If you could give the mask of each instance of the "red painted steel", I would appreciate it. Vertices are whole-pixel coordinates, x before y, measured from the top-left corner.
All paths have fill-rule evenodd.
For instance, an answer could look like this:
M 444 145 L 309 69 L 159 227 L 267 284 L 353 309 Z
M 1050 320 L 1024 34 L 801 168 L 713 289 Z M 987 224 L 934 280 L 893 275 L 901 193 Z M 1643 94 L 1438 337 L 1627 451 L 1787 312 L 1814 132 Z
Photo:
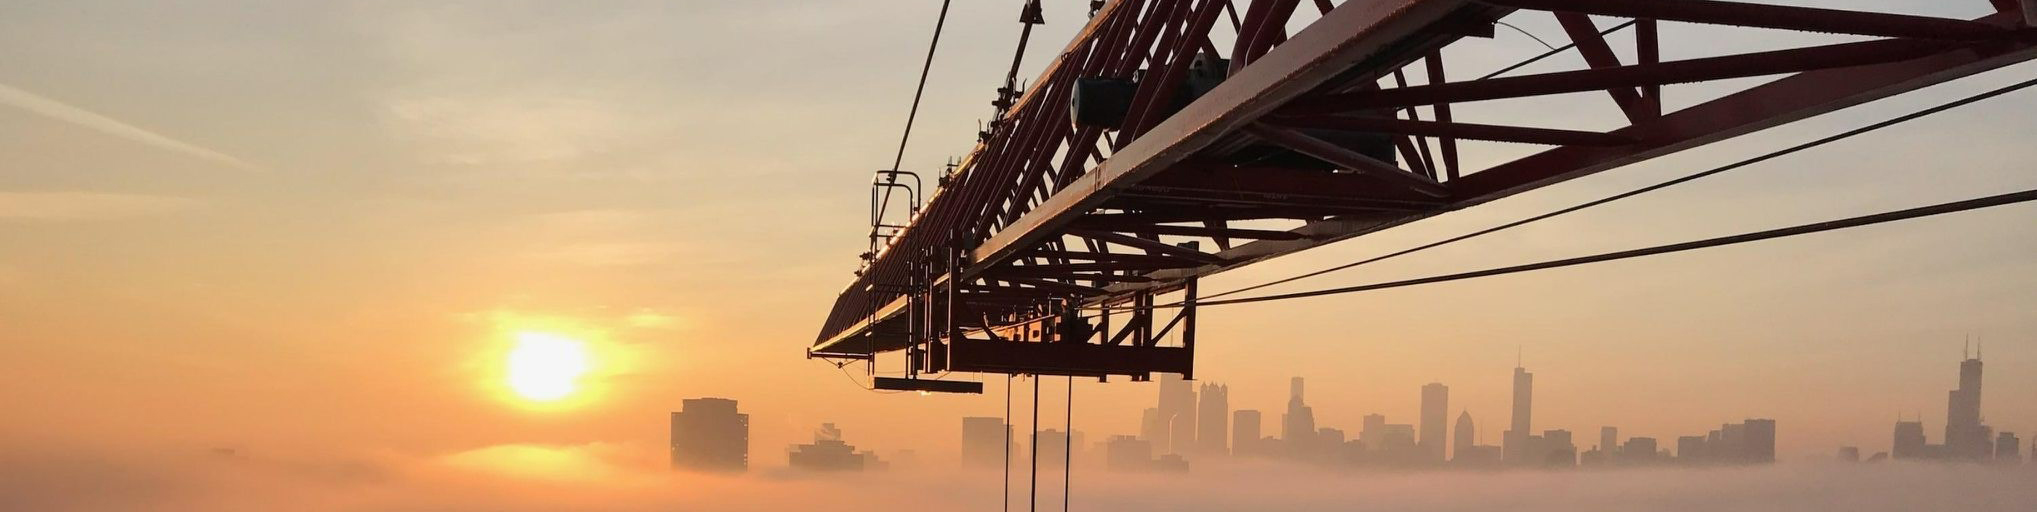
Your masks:
M 1131 375 L 1161 367 L 1189 371 L 1193 351 L 1155 352 L 1158 336 L 1177 325 L 1191 334 L 1194 317 L 1158 318 L 1148 312 L 1093 318 L 1095 333 L 1053 318 L 1072 304 L 1151 305 L 1154 293 L 1187 289 L 1197 277 L 1380 230 L 1505 196 L 1867 102 L 2037 57 L 2024 0 L 1994 0 L 1999 13 L 1976 20 L 1699 0 L 1372 0 L 1342 3 L 1290 36 L 1295 0 L 1124 0 L 1108 3 L 995 121 L 906 229 L 878 254 L 839 298 L 810 351 L 853 356 L 899 349 L 930 338 L 963 344 L 928 349 L 953 356 L 962 370 Z M 1508 15 L 1549 16 L 1554 10 L 1589 67 L 1531 75 L 1451 82 L 1448 76 L 1481 76 L 1483 70 L 1450 70 L 1447 48 Z M 1654 19 L 1874 36 L 1866 41 L 1729 54 L 1662 62 Z M 1607 90 L 1629 126 L 1612 130 L 1562 126 L 1528 127 L 1454 122 L 1486 101 Z M 1122 130 L 1072 125 L 1068 103 L 1080 78 L 1136 81 Z M 1662 96 L 1680 83 L 1771 75 L 1780 77 L 1672 112 L 1662 112 Z M 1624 64 L 1583 14 L 1636 18 L 1636 63 Z M 1528 142 L 1552 148 L 1507 162 L 1459 161 L 1460 145 Z M 1230 58 L 1213 90 L 1185 84 L 1195 61 L 1218 65 Z M 1051 349 L 1019 347 L 1064 331 L 1084 336 Z M 1217 22 L 1227 10 L 1243 14 L 1236 25 Z M 1408 65 L 1426 82 L 1409 84 Z

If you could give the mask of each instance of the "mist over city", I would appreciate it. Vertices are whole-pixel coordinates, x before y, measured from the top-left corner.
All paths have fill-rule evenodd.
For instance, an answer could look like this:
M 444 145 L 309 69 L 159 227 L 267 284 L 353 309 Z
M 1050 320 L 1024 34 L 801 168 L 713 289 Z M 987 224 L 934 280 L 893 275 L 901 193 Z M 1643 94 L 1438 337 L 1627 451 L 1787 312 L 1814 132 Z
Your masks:
M 2037 511 L 2037 205 L 2037 0 L 1084 0 L 728 1 L 0 0 L 0 511 L 1111 511 L 1364 510 L 1368 511 Z

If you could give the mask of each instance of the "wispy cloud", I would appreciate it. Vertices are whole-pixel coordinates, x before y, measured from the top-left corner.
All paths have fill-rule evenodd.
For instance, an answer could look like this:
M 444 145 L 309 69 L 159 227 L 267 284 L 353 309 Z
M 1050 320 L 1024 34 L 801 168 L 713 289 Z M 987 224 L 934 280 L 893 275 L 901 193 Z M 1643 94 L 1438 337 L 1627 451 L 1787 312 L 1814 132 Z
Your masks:
M 118 219 L 170 213 L 191 207 L 195 201 L 186 198 L 129 194 L 84 192 L 0 192 L 0 221 L 57 221 Z
M 252 164 L 239 158 L 183 141 L 65 103 L 0 83 L 0 104 L 16 107 L 56 120 L 92 129 L 124 139 L 210 161 L 237 169 L 253 171 L 259 169 Z

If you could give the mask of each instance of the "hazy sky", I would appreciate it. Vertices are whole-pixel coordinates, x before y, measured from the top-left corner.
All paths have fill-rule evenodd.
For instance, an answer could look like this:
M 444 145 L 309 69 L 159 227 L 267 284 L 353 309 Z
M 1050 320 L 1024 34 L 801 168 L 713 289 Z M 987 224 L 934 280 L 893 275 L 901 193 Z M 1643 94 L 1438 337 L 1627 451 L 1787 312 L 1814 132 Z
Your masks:
M 688 396 L 736 397 L 752 418 L 752 456 L 759 466 L 783 465 L 783 449 L 825 420 L 841 424 L 850 442 L 884 451 L 909 447 L 943 461 L 959 446 L 959 416 L 1000 414 L 1003 396 L 878 395 L 828 365 L 800 357 L 862 252 L 867 173 L 889 164 L 936 2 L 372 2 L 0 0 L 0 376 L 0 452 L 67 446 L 89 453 L 184 453 L 225 446 L 256 453 L 442 457 L 500 446 L 613 444 L 658 449 L 667 412 Z M 2037 432 L 2037 226 L 2026 205 L 1635 261 L 1365 294 L 1211 309 L 1203 318 L 1198 375 L 1230 384 L 1233 408 L 1278 409 L 1288 376 L 1306 376 L 1319 423 L 1353 430 L 1367 412 L 1411 422 L 1423 383 L 1440 380 L 1496 441 L 1517 347 L 1536 374 L 1536 428 L 1567 428 L 1588 439 L 1601 424 L 1667 440 L 1749 417 L 1777 418 L 1784 459 L 1831 453 L 1840 444 L 1886 451 L 1895 415 L 1921 413 L 1937 441 L 1963 338 L 1987 341 L 1986 420 L 1999 430 Z M 1796 156 L 1411 259 L 1287 285 L 1278 291 L 1361 283 L 1654 244 L 2033 188 L 2037 95 L 2021 93 Z M 1416 244 L 1753 155 L 2037 74 L 2025 64 L 1205 280 L 1205 289 L 1224 290 Z M 906 166 L 927 171 L 970 145 L 1016 38 L 1016 2 L 960 2 L 951 18 Z M 595 352 L 582 394 L 560 406 L 532 406 L 504 394 L 499 374 L 514 333 L 535 330 L 585 339 Z M 1148 384 L 1083 382 L 1076 389 L 1076 428 L 1100 436 L 1131 432 L 1156 391 Z M 1084 1 L 1049 1 L 1026 77 L 1080 25 Z M 1496 65 L 1540 50 L 1520 35 L 1507 32 L 1462 58 Z M 1987 2 L 1829 2 L 1973 18 Z M 1546 38 L 1559 33 L 1548 19 L 1522 15 L 1515 23 Z M 1568 115 L 1527 104 L 1497 110 L 1512 116 Z M 1052 379 L 1042 408 L 1059 412 L 1062 380 Z

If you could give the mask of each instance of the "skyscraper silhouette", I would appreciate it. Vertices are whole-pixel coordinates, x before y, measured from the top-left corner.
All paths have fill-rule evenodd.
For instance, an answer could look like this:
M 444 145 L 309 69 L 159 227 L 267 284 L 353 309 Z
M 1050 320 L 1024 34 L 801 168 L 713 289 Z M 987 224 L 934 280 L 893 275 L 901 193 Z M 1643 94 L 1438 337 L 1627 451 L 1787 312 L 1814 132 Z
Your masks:
M 1989 458 L 1993 453 L 1990 429 L 1981 423 L 1981 401 L 1982 363 L 1978 354 L 1963 354 L 1959 375 L 1958 388 L 1948 392 L 1948 416 L 1945 428 L 1945 447 L 1948 457 L 1978 460 Z
M 1387 429 L 1386 417 L 1381 414 L 1374 413 L 1363 416 L 1358 440 L 1365 445 L 1368 450 L 1379 450 Z
M 2001 464 L 2018 464 L 2022 461 L 2020 440 L 2013 432 L 2000 432 L 1994 444 L 1995 448 L 1994 461 Z
M 824 423 L 815 431 L 813 443 L 793 446 L 788 452 L 788 462 L 792 468 L 805 470 L 828 471 L 859 471 L 867 469 L 881 469 L 882 464 L 872 452 L 865 451 L 860 452 L 843 440 L 841 430 L 832 423 Z
M 992 417 L 963 417 L 962 422 L 962 456 L 964 464 L 971 467 L 994 468 L 1003 466 L 1006 462 L 1009 427 L 1002 418 Z
M 736 400 L 716 398 L 683 399 L 681 411 L 670 414 L 670 464 L 675 468 L 717 471 L 743 471 L 747 468 L 748 416 L 738 412 Z
M 1238 410 L 1233 413 L 1231 453 L 1238 456 L 1257 456 L 1265 454 L 1260 450 L 1261 442 L 1261 428 L 1262 420 L 1260 411 L 1254 410 Z
M 1163 409 L 1159 407 L 1150 407 L 1143 411 L 1141 419 L 1141 430 L 1138 439 L 1147 441 L 1150 450 L 1151 446 L 1165 446 L 1168 442 L 1171 432 L 1171 425 L 1170 416 L 1163 413 Z
M 1576 451 L 1571 431 L 1560 429 L 1545 430 L 1541 438 L 1539 454 L 1541 458 L 1536 464 L 1550 467 L 1567 467 L 1576 465 Z
M 1509 464 L 1524 465 L 1535 465 L 1539 463 L 1537 451 L 1533 446 L 1531 425 L 1532 395 L 1533 375 L 1517 363 L 1513 376 L 1512 415 L 1510 427 L 1503 435 L 1502 443 L 1503 457 Z
M 1618 428 L 1613 426 L 1605 426 L 1601 428 L 1600 436 L 1599 449 L 1605 457 L 1614 457 L 1619 449 Z
M 1107 469 L 1114 471 L 1144 471 L 1152 469 L 1154 465 L 1150 442 L 1131 436 L 1112 436 L 1105 445 Z
M 1473 419 L 1466 410 L 1460 413 L 1454 426 L 1455 430 L 1452 456 L 1452 460 L 1461 460 L 1466 454 L 1468 450 L 1476 445 L 1475 428 Z
M 1039 464 L 1041 468 L 1063 468 L 1067 455 L 1071 454 L 1080 458 L 1083 439 L 1083 433 L 1078 431 L 1071 434 L 1050 428 L 1041 431 L 1036 442 L 1038 448 Z
M 1205 383 L 1199 389 L 1199 403 L 1197 409 L 1198 423 L 1196 431 L 1198 452 L 1210 455 L 1223 455 L 1229 453 L 1226 444 L 1228 440 L 1227 422 L 1230 416 L 1227 385 Z
M 1288 455 L 1299 458 L 1305 456 L 1312 449 L 1316 431 L 1311 408 L 1305 405 L 1303 397 L 1303 378 L 1294 376 L 1291 381 L 1291 393 L 1286 412 L 1282 418 L 1282 447 Z
M 1153 451 L 1158 454 L 1179 453 L 1189 451 L 1196 441 L 1196 393 L 1192 385 L 1178 374 L 1162 373 L 1159 378 L 1158 402 L 1151 419 L 1146 419 L 1145 429 L 1150 432 L 1147 437 L 1151 442 Z
M 1947 418 L 1944 443 L 1937 445 L 1926 444 L 1923 433 L 1922 421 L 1898 421 L 1895 431 L 1893 457 L 1900 459 L 1927 459 L 1986 460 L 1997 456 L 1994 432 L 1981 421 L 1981 402 L 1982 364 L 1979 352 L 1969 345 L 1963 351 L 1957 388 L 1948 392 Z
M 1446 453 L 1447 427 L 1448 387 L 1440 383 L 1430 383 L 1422 387 L 1421 412 L 1419 420 L 1419 429 L 1418 446 L 1429 462 L 1443 462 Z
M 1922 421 L 1898 421 L 1895 426 L 1893 436 L 1892 457 L 1898 459 L 1909 459 L 1924 458 L 1928 456 Z
M 1772 419 L 1748 419 L 1743 422 L 1744 427 L 1739 462 L 1750 464 L 1766 464 L 1775 462 L 1776 422 Z

